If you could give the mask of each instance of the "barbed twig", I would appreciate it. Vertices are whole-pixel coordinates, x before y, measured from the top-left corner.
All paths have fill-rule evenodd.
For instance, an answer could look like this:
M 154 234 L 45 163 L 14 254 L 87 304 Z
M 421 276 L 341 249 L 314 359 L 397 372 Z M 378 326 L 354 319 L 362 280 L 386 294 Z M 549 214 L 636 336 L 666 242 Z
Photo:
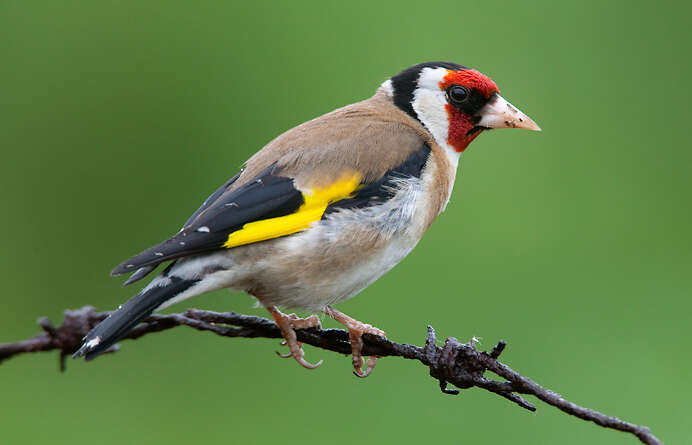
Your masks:
M 406 344 L 400 344 L 378 336 L 364 335 L 363 356 L 375 355 L 381 357 L 396 356 L 419 361 L 430 368 L 430 375 L 439 381 L 440 388 L 444 394 L 459 394 L 458 390 L 446 388 L 449 383 L 461 389 L 476 387 L 495 393 L 530 411 L 536 411 L 535 406 L 518 394 L 531 395 L 569 414 L 605 427 L 633 434 L 643 443 L 653 445 L 662 443 L 646 427 L 633 424 L 575 404 L 518 373 L 497 360 L 507 344 L 501 340 L 490 352 L 476 350 L 475 338 L 465 344 L 452 337 L 446 339 L 444 346 L 440 347 L 436 345 L 436 332 L 429 325 L 425 347 Z M 126 338 L 135 339 L 147 334 L 185 325 L 201 331 L 210 331 L 220 336 L 254 338 L 283 338 L 279 328 L 272 322 L 264 318 L 228 312 L 223 313 L 191 309 L 181 314 L 152 315 L 128 334 Z M 77 310 L 66 310 L 63 325 L 56 327 L 45 318 L 38 320 L 43 332 L 28 340 L 7 344 L 0 344 L 0 362 L 16 355 L 30 352 L 60 350 L 60 369 L 65 370 L 65 359 L 77 350 L 87 332 L 99 322 L 108 316 L 109 312 L 96 312 L 93 307 L 88 306 Z M 351 350 L 347 332 L 342 330 L 309 328 L 297 331 L 298 341 L 323 349 L 350 355 Z M 488 379 L 484 375 L 487 370 L 505 379 L 502 381 Z

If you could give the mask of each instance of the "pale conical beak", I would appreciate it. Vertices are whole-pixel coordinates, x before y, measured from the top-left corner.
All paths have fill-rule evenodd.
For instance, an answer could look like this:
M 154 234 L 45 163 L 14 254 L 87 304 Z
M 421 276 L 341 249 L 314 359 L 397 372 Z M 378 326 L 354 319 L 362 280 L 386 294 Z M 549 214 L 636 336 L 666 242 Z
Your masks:
M 476 114 L 481 118 L 476 124 L 476 126 L 496 129 L 501 128 L 520 128 L 537 131 L 541 131 L 541 129 L 534 121 L 511 104 L 498 94 L 495 94 L 493 98 Z

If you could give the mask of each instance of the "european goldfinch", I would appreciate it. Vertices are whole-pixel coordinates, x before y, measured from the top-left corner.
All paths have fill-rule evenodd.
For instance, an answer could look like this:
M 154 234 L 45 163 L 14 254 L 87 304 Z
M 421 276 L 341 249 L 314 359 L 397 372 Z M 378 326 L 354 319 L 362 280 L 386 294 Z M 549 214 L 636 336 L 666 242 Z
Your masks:
M 277 137 L 249 159 L 242 170 L 212 194 L 173 237 L 125 261 L 112 271 L 113 276 L 134 272 L 125 285 L 144 278 L 163 262 L 172 262 L 142 290 L 92 330 L 74 356 L 91 359 L 105 351 L 153 312 L 196 295 L 223 288 L 245 291 L 268 309 L 284 336 L 291 356 L 306 368 L 318 367 L 306 361 L 294 330 L 321 325 L 316 314 L 304 319 L 280 312 L 279 308 L 298 308 L 314 313 L 323 312 L 346 326 L 350 336 L 355 374 L 365 378 L 375 366 L 376 357 L 370 357 L 364 370 L 361 336 L 365 333 L 385 336 L 382 331 L 335 310 L 332 306 L 359 293 L 406 257 L 446 206 L 452 190 L 460 155 L 481 132 L 495 128 L 518 128 L 541 130 L 532 120 L 500 96 L 496 83 L 480 72 L 447 61 L 416 64 L 385 81 L 369 99 L 339 109 L 298 126 Z

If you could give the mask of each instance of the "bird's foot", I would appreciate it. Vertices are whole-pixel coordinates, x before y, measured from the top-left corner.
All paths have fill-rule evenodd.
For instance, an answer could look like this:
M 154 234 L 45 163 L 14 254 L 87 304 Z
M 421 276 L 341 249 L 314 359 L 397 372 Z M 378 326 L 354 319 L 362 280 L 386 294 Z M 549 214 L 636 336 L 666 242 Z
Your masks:
M 313 327 L 321 328 L 321 324 L 319 318 L 315 315 L 305 318 L 300 318 L 295 314 L 283 314 L 276 306 L 271 306 L 266 308 L 271 314 L 276 324 L 280 328 L 285 340 L 281 344 L 289 346 L 289 353 L 283 354 L 277 353 L 280 357 L 287 358 L 292 357 L 302 366 L 308 369 L 314 369 L 318 367 L 322 364 L 322 360 L 315 364 L 311 364 L 304 359 L 304 352 L 302 348 L 302 343 L 297 340 L 295 329 L 303 329 Z
M 367 368 L 363 371 L 364 360 L 361 353 L 363 346 L 362 335 L 367 334 L 376 335 L 387 338 L 385 332 L 377 328 L 354 319 L 330 307 L 326 307 L 325 313 L 332 318 L 345 326 L 348 330 L 352 351 L 352 361 L 354 368 L 354 374 L 358 377 L 364 378 L 370 375 L 376 364 L 378 356 L 369 356 L 367 362 Z

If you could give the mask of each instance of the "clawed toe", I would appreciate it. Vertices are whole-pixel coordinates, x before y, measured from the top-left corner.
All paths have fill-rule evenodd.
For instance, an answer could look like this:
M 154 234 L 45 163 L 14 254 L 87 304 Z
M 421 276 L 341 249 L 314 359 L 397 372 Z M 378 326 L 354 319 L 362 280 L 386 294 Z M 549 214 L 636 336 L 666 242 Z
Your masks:
M 326 307 L 325 313 L 346 327 L 348 331 L 352 352 L 353 374 L 360 378 L 368 377 L 376 367 L 378 356 L 369 356 L 366 363 L 362 355 L 363 344 L 362 335 L 367 334 L 386 337 L 385 332 L 373 326 L 358 321 L 330 307 Z M 280 357 L 285 358 L 293 357 L 302 367 L 313 370 L 322 364 L 322 360 L 314 364 L 307 362 L 304 358 L 304 352 L 302 348 L 302 342 L 298 342 L 295 330 L 321 326 L 319 318 L 315 315 L 305 318 L 300 318 L 295 314 L 283 314 L 273 305 L 266 308 L 271 314 L 284 337 L 283 345 L 288 346 L 289 352 L 285 354 L 277 352 Z
M 321 360 L 315 364 L 307 362 L 304 358 L 304 353 L 301 342 L 289 343 L 291 342 L 283 341 L 282 345 L 289 345 L 289 352 L 285 354 L 282 354 L 277 351 L 277 355 L 282 358 L 289 358 L 293 357 L 300 365 L 307 369 L 315 369 L 320 366 L 324 362 Z
M 342 324 L 348 329 L 349 337 L 351 343 L 352 355 L 352 362 L 354 369 L 354 375 L 361 378 L 369 377 L 375 367 L 378 356 L 369 356 L 367 362 L 367 369 L 362 369 L 365 363 L 362 356 L 363 343 L 362 338 L 362 334 L 368 334 L 386 337 L 385 332 L 368 324 L 362 323 L 328 306 L 325 313 Z
M 354 375 L 360 378 L 368 377 L 372 372 L 376 365 L 378 356 L 369 356 L 367 362 L 367 368 L 363 370 L 364 361 L 362 355 L 362 350 L 363 346 L 362 335 L 367 333 L 368 334 L 386 337 L 384 332 L 367 324 L 362 324 L 349 329 L 349 337 L 351 341 L 352 349 L 352 360 L 354 368 Z
M 362 363 L 363 361 L 361 356 L 360 362 L 357 366 L 354 362 L 354 369 L 353 374 L 357 377 L 361 378 L 365 378 L 369 376 L 375 367 L 378 357 L 374 356 L 369 356 L 367 362 L 367 367 L 363 372 L 362 367 Z
M 291 352 L 289 352 L 285 354 L 283 354 L 277 351 L 275 351 L 278 356 L 282 358 L 290 358 L 293 356 Z M 279 344 L 282 346 L 286 346 L 287 344 L 286 340 L 284 340 Z M 302 343 L 298 342 L 298 344 L 301 348 L 302 347 Z
M 289 358 L 293 357 L 293 354 L 290 352 L 283 354 L 278 351 L 275 351 L 275 352 L 279 357 L 284 358 Z M 285 342 L 281 344 L 284 345 L 285 345 Z
M 288 358 L 292 357 L 302 366 L 307 369 L 314 369 L 318 367 L 322 364 L 322 360 L 314 364 L 307 362 L 304 358 L 304 352 L 302 348 L 302 343 L 297 340 L 295 329 L 301 329 L 313 327 L 321 327 L 319 318 L 313 315 L 304 319 L 300 318 L 295 314 L 291 314 L 287 315 L 280 312 L 276 307 L 266 307 L 272 315 L 278 327 L 280 328 L 285 339 L 281 344 L 289 346 L 289 352 L 285 354 L 277 353 L 281 358 Z

